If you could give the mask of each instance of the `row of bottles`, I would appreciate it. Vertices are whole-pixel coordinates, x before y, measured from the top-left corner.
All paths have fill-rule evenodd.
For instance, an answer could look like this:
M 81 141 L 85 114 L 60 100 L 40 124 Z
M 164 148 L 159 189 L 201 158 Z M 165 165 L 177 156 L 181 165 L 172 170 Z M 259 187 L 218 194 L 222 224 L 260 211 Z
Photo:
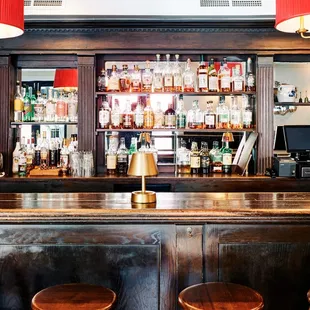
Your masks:
M 161 103 L 157 101 L 157 108 L 153 110 L 150 98 L 148 95 L 145 108 L 139 101 L 133 112 L 130 100 L 127 100 L 126 106 L 124 111 L 121 110 L 118 100 L 114 100 L 113 105 L 111 110 L 108 102 L 104 100 L 99 111 L 99 124 L 100 128 L 109 129 L 151 129 L 156 128 L 205 129 L 246 129 L 253 128 L 253 109 L 247 95 L 242 95 L 242 103 L 243 107 L 239 107 L 237 96 L 231 96 L 231 102 L 230 107 L 225 101 L 226 96 L 220 96 L 218 107 L 214 108 L 213 101 L 207 101 L 205 110 L 200 109 L 198 100 L 192 101 L 192 107 L 188 112 L 184 107 L 183 95 L 179 95 L 177 103 L 177 110 L 174 109 L 174 102 L 169 103 L 167 111 L 161 110 Z
M 191 150 L 187 149 L 185 140 L 181 140 L 181 147 L 177 149 L 176 154 L 177 174 L 188 174 L 199 175 L 197 174 L 207 175 L 211 173 L 221 173 L 230 174 L 232 171 L 232 150 L 229 146 L 229 142 L 228 139 L 225 139 L 225 143 L 220 150 L 218 141 L 213 141 L 213 148 L 209 151 L 207 142 L 202 141 L 200 151 L 197 142 L 193 141 L 191 144 Z
M 77 151 L 78 146 L 77 135 L 72 133 L 71 139 L 63 139 L 62 142 L 59 138 L 53 137 L 48 140 L 46 137 L 46 132 L 43 130 L 43 135 L 37 134 L 37 144 L 34 143 L 34 138 L 26 140 L 23 136 L 20 142 L 19 138 L 16 139 L 16 145 L 13 153 L 12 170 L 13 175 L 17 175 L 21 177 L 24 177 L 28 175 L 32 169 L 44 169 L 42 170 L 60 168 L 60 174 L 67 175 L 69 174 L 69 155 L 72 153 Z
M 52 88 L 48 88 L 48 94 L 41 94 L 41 92 L 37 92 L 37 97 L 32 92 L 32 87 L 21 88 L 19 80 L 17 81 L 14 102 L 14 121 L 17 122 L 77 122 L 78 118 L 77 110 L 78 104 L 78 98 L 77 93 L 69 92 L 70 93 L 59 92 Z
M 104 92 L 180 92 L 235 92 L 256 91 L 255 79 L 253 68 L 252 60 L 249 56 L 246 63 L 246 75 L 242 74 L 241 69 L 241 64 L 237 63 L 233 68 L 229 67 L 226 56 L 221 62 L 219 71 L 216 68 L 213 57 L 209 62 L 205 62 L 202 54 L 200 63 L 196 71 L 192 69 L 191 59 L 188 59 L 184 71 L 182 65 L 179 61 L 179 55 L 175 54 L 175 60 L 173 64 L 170 61 L 170 54 L 166 54 L 166 62 L 163 68 L 160 59 L 160 54 L 157 54 L 155 66 L 153 70 L 150 67 L 150 61 L 146 61 L 145 69 L 141 71 L 138 65 L 134 65 L 134 69 L 130 74 L 127 63 L 123 65 L 123 70 L 119 73 L 116 65 L 112 65 L 112 70 L 109 76 L 103 68 L 101 74 L 97 79 L 97 90 Z

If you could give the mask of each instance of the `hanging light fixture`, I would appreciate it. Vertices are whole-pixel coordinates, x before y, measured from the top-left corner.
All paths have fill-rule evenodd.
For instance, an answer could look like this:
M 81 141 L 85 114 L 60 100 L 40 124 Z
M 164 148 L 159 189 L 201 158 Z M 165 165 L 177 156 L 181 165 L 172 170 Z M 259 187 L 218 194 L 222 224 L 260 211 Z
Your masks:
M 300 34 L 302 38 L 310 38 L 310 36 L 305 35 L 310 29 L 310 0 L 276 0 L 276 19 L 275 28 L 280 31 L 285 32 L 292 33 L 296 33 Z
M 64 91 L 69 92 L 77 90 L 78 84 L 78 70 L 76 69 L 56 69 L 55 73 L 54 82 L 54 88 L 57 88 L 64 89 Z
M 24 32 L 24 0 L 0 0 L 0 39 L 16 37 L 22 35 Z

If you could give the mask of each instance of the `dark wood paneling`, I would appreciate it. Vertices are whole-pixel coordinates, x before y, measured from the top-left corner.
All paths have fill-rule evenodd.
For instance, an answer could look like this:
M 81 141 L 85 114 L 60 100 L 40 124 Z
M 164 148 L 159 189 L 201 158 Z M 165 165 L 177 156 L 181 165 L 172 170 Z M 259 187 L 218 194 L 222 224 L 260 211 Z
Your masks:
M 17 58 L 17 67 L 20 68 L 32 68 L 36 69 L 41 68 L 76 68 L 77 66 L 77 55 L 19 55 Z
M 285 309 L 289 310 L 302 309 L 308 309 L 306 294 L 309 287 L 309 281 L 310 271 L 308 267 L 308 263 L 310 258 L 310 226 L 276 225 L 264 225 L 260 226 L 252 225 L 209 225 L 206 227 L 205 238 L 206 245 L 205 254 L 205 273 L 207 281 L 221 281 L 237 283 L 248 286 L 260 292 L 263 296 L 266 310 L 277 309 Z

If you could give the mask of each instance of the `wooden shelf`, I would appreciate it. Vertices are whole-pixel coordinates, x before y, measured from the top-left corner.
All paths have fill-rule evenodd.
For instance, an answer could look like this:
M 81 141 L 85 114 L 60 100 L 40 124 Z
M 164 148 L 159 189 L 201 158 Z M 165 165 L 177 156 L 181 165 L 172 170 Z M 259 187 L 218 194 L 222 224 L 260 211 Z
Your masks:
M 225 96 L 234 95 L 240 95 L 244 94 L 249 95 L 254 95 L 257 93 L 253 91 L 245 91 L 243 92 L 95 92 L 96 96 L 105 95 L 136 95 L 145 96 L 150 94 L 165 95 L 178 95 L 182 94 L 185 96 L 214 96 L 227 95 Z
M 292 102 L 294 103 L 288 102 L 274 102 L 274 105 L 277 106 L 310 106 L 310 103 L 298 103 Z
M 96 132 L 109 132 L 113 131 L 120 132 L 165 132 L 169 131 L 176 132 L 189 132 L 193 133 L 214 132 L 251 132 L 255 131 L 255 128 L 247 129 L 182 129 L 164 128 L 144 129 L 104 129 L 98 128 L 100 129 L 96 129 Z
M 75 122 L 11 122 L 11 126 L 14 127 L 14 126 L 29 125 L 76 125 L 79 123 Z

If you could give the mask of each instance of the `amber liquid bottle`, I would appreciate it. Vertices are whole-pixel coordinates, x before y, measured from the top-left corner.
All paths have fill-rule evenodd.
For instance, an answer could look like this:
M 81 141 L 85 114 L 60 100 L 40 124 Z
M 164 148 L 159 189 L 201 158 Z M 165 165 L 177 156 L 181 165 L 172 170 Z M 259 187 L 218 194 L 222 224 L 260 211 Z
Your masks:
M 176 126 L 176 113 L 174 109 L 173 108 L 173 103 L 171 103 L 168 105 L 168 109 L 167 109 L 164 114 L 165 124 L 165 128 L 175 128 Z

